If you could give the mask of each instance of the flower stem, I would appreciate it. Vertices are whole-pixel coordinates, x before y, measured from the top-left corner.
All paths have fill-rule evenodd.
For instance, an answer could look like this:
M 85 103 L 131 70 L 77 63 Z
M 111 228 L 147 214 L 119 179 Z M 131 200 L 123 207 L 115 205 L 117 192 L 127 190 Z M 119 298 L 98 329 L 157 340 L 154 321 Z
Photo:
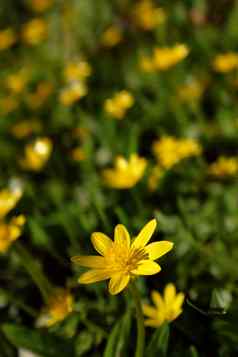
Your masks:
M 140 297 L 138 290 L 135 283 L 133 282 L 130 287 L 130 291 L 134 300 L 136 310 L 137 326 L 137 340 L 135 357 L 143 357 L 144 355 L 145 334 L 144 321 Z

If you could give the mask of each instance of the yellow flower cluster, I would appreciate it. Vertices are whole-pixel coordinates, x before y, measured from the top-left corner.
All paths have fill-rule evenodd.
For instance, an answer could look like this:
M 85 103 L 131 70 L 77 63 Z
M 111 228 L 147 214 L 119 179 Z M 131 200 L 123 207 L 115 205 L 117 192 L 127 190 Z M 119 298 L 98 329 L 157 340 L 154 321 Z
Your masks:
M 61 288 L 56 288 L 50 297 L 49 297 L 47 306 L 44 308 L 36 324 L 40 327 L 47 326 L 45 327 L 50 327 L 59 322 L 60 322 L 66 318 L 73 310 L 73 297 L 69 290 Z
M 127 162 L 127 160 L 124 157 L 120 156 L 116 158 L 115 163 L 115 167 L 111 169 L 106 169 L 102 171 L 102 176 L 106 185 L 112 188 L 121 189 L 126 189 L 131 188 L 137 184 L 139 180 L 143 177 L 145 169 L 147 164 L 146 159 L 140 157 L 136 154 L 132 154 Z
M 210 175 L 220 178 L 226 178 L 224 177 L 234 176 L 238 174 L 238 159 L 234 157 L 229 157 L 220 156 L 215 162 L 210 165 L 208 171 Z
M 35 18 L 23 25 L 22 32 L 22 39 L 25 44 L 33 46 L 42 43 L 46 38 L 48 34 L 48 25 L 44 19 L 40 18 Z
M 18 239 L 21 234 L 23 226 L 25 222 L 25 216 L 21 215 L 11 218 L 9 222 L 5 221 L 6 216 L 16 205 L 22 195 L 22 190 L 13 190 L 5 189 L 0 192 L 0 252 L 5 253 L 13 242 Z
M 155 48 L 152 57 L 142 56 L 140 60 L 140 66 L 142 70 L 146 72 L 161 71 L 165 71 L 173 67 L 178 63 L 188 56 L 189 52 L 189 50 L 187 46 L 183 44 L 178 44 L 172 47 L 167 47 Z
M 106 113 L 115 118 L 119 120 L 123 119 L 128 109 L 132 107 L 134 103 L 134 98 L 131 93 L 125 90 L 122 90 L 114 95 L 112 98 L 107 99 L 104 103 L 104 109 Z
M 93 246 L 100 256 L 77 256 L 72 258 L 73 262 L 92 269 L 81 275 L 79 279 L 79 283 L 84 284 L 88 284 L 105 280 L 110 279 L 109 286 L 109 290 L 110 294 L 114 295 L 119 293 L 127 287 L 131 279 L 139 275 L 153 275 L 159 272 L 162 268 L 155 261 L 173 248 L 173 243 L 168 241 L 155 242 L 148 244 L 156 228 L 156 220 L 154 219 L 145 225 L 132 242 L 125 225 L 119 224 L 115 227 L 114 234 L 114 241 L 104 234 L 100 232 L 96 232 L 92 234 L 91 239 Z
M 119 26 L 113 25 L 112 25 L 106 29 L 103 33 L 101 38 L 101 42 L 103 46 L 108 47 L 113 47 L 120 43 L 122 40 L 122 31 Z
M 152 291 L 151 297 L 154 304 L 154 307 L 147 304 L 143 304 L 143 310 L 144 314 L 148 317 L 145 321 L 145 325 L 150 326 L 156 328 L 162 325 L 163 323 L 172 321 L 176 319 L 182 312 L 182 306 L 185 298 L 184 294 L 180 292 L 180 293 L 176 294 L 176 290 L 175 286 L 171 283 L 166 285 L 164 291 L 163 296 L 156 291 Z
M 81 60 L 77 61 L 74 61 L 67 64 L 63 72 L 64 78 L 67 84 L 60 94 L 59 98 L 61 103 L 65 106 L 70 106 L 86 95 L 88 91 L 86 79 L 91 75 L 92 71 L 91 67 L 86 61 Z
M 213 67 L 217 72 L 226 73 L 234 70 L 238 68 L 238 54 L 234 52 L 227 52 L 229 53 L 221 54 L 216 56 L 213 62 Z
M 152 30 L 158 26 L 164 23 L 166 19 L 166 15 L 164 10 L 161 8 L 156 7 L 151 0 L 142 0 L 138 2 L 137 2 L 132 11 L 132 17 L 136 26 L 143 29 L 144 30 Z
M 10 28 L 6 28 L 8 29 L 2 30 L 0 32 L 0 50 L 5 50 L 11 47 L 16 41 L 16 35 L 14 31 Z
M 169 169 L 180 161 L 188 157 L 200 155 L 202 151 L 200 144 L 196 140 L 192 139 L 178 139 L 170 136 L 166 136 L 153 143 L 153 151 L 155 155 L 159 165 L 160 166 L 165 169 Z
M 44 166 L 48 160 L 52 151 L 52 146 L 53 148 L 52 142 L 49 138 L 43 137 L 44 138 L 39 138 L 34 141 L 33 143 L 29 144 L 25 147 L 25 151 L 23 159 L 20 160 L 20 164 L 24 169 L 34 171 L 40 171 Z

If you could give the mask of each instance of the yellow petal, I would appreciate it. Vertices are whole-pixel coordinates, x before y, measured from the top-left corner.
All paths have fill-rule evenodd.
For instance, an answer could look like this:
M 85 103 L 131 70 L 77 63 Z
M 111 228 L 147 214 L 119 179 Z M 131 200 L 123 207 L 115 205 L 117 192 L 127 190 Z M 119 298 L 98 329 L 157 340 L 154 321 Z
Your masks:
M 164 302 L 162 298 L 161 294 L 154 290 L 153 290 L 151 295 L 153 303 L 155 304 L 158 309 L 164 309 Z
M 155 318 L 157 314 L 157 310 L 153 307 L 147 304 L 143 304 L 143 307 L 142 305 L 144 315 L 149 316 L 147 317 Z
M 88 284 L 105 280 L 110 278 L 110 273 L 107 271 L 99 269 L 92 269 L 87 272 L 82 274 L 79 279 L 79 283 L 84 284 Z
M 132 245 L 134 247 L 143 247 L 148 243 L 152 236 L 155 230 L 157 224 L 155 219 L 153 219 L 144 226 L 138 235 L 135 239 Z
M 112 241 L 109 237 L 104 234 L 100 232 L 96 232 L 92 234 L 91 239 L 93 245 L 95 249 L 99 254 L 104 255 L 106 254 L 107 250 L 111 247 Z
M 176 295 L 176 291 L 175 287 L 172 283 L 168 283 L 170 284 L 167 284 L 164 290 L 164 298 L 165 304 L 169 307 L 171 307 L 174 302 Z
M 178 310 L 173 312 L 173 316 L 172 314 L 171 319 L 172 321 L 176 319 L 177 317 L 178 319 L 178 316 L 182 313 L 182 309 L 180 309 Z
M 95 268 L 100 269 L 105 268 L 105 260 L 103 257 L 99 256 L 76 256 L 71 258 L 71 261 L 82 266 L 91 268 Z
M 133 274 L 140 275 L 152 275 L 158 273 L 161 269 L 161 268 L 156 262 L 149 260 L 142 260 L 140 264 L 136 269 L 132 271 Z
M 111 279 L 109 285 L 109 290 L 110 294 L 115 295 L 119 293 L 128 285 L 130 278 L 129 274 L 125 274 L 117 273 L 118 274 L 114 274 Z
M 168 252 L 173 248 L 173 243 L 168 241 L 162 241 L 158 242 L 155 242 L 151 243 L 145 247 L 146 252 L 149 254 L 149 259 L 154 260 L 158 259 L 159 258 Z
M 176 297 L 173 304 L 173 309 L 176 310 L 180 310 L 182 305 L 184 301 L 185 295 L 182 293 L 178 293 Z
M 124 247 L 125 247 L 129 248 L 130 244 L 130 236 L 127 230 L 124 225 L 120 224 L 119 224 L 115 227 L 114 238 L 115 242 L 120 245 Z
M 149 319 L 145 320 L 145 326 L 156 327 L 154 328 L 161 326 L 163 324 L 164 320 L 162 321 L 155 319 Z

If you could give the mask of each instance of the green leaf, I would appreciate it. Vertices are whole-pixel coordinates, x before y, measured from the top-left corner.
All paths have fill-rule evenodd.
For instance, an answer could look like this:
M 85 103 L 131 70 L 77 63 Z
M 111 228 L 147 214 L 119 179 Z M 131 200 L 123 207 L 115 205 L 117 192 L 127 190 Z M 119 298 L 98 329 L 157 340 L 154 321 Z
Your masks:
M 49 245 L 49 238 L 45 231 L 41 226 L 38 221 L 38 220 L 32 217 L 30 218 L 29 216 L 28 221 L 28 223 L 31 234 L 32 240 L 35 245 L 40 246 L 47 246 L 48 243 Z
M 45 357 L 73 356 L 73 344 L 63 339 L 49 333 L 49 332 L 45 333 L 39 330 L 35 330 L 23 327 L 23 326 L 11 324 L 4 324 L 2 329 L 7 338 L 14 346 L 18 347 L 25 348 L 37 354 L 39 354 Z
M 107 344 L 103 354 L 103 357 L 111 357 L 115 356 L 115 352 L 119 335 L 120 335 L 120 333 L 122 322 L 120 319 L 114 326 L 110 335 L 109 336 Z
M 156 330 L 152 336 L 146 351 L 145 355 L 147 356 L 154 357 L 158 356 L 162 357 L 166 357 L 167 355 L 168 346 L 169 338 L 169 325 L 167 324 L 163 324 L 162 326 L 157 329 Z

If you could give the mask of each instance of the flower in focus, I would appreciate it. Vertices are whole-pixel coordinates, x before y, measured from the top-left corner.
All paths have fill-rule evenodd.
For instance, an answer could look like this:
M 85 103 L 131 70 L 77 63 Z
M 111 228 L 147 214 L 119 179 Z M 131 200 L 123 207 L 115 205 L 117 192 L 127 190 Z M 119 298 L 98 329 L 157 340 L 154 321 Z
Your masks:
M 175 286 L 171 283 L 166 285 L 164 290 L 163 297 L 158 291 L 152 291 L 151 295 L 154 306 L 149 305 L 147 304 L 143 304 L 143 310 L 144 314 L 149 318 L 145 320 L 145 325 L 157 328 L 157 327 L 161 326 L 164 322 L 170 322 L 176 319 L 182 312 L 182 307 L 184 300 L 184 294 L 180 292 L 181 293 L 176 294 L 176 290 Z
M 123 118 L 125 115 L 128 109 L 132 107 L 134 103 L 134 97 L 128 91 L 124 90 L 122 90 L 114 95 L 114 97 L 107 99 L 104 103 L 104 109 L 110 116 L 114 117 L 119 120 Z
M 54 1 L 55 0 L 30 0 L 30 5 L 31 9 L 37 13 L 40 13 L 45 11 L 49 9 L 52 5 Z
M 15 207 L 17 203 L 20 199 L 22 195 L 22 190 L 21 190 L 4 189 L 0 191 L 0 220 L 1 220 Z
M 216 177 L 223 178 L 237 175 L 238 171 L 238 159 L 234 157 L 226 158 L 228 157 L 220 156 L 215 162 L 210 165 L 208 170 L 209 174 Z
M 70 106 L 86 95 L 87 95 L 88 89 L 86 85 L 83 81 L 75 81 L 71 83 L 70 84 L 70 85 L 66 87 L 61 91 L 59 99 L 61 103 L 65 106 Z
M 41 314 L 36 324 L 40 327 L 47 326 L 45 327 L 50 327 L 59 322 L 65 319 L 73 310 L 73 297 L 69 290 L 61 288 L 56 288 L 49 298 L 47 306 L 43 309 Z
M 48 138 L 37 138 L 33 143 L 29 144 L 25 147 L 25 151 L 24 158 L 20 160 L 20 165 L 25 169 L 34 171 L 38 171 L 42 169 L 48 160 L 52 151 L 52 141 Z
M 103 46 L 108 47 L 113 47 L 120 43 L 122 40 L 122 32 L 119 26 L 113 25 L 112 25 L 106 29 L 103 33 L 101 38 L 101 42 Z
M 23 120 L 16 123 L 12 126 L 10 130 L 12 135 L 18 139 L 22 139 L 28 137 L 34 133 L 39 132 L 41 129 L 42 128 L 41 123 L 38 119 L 34 119 L 34 118 L 30 120 Z
M 155 48 L 153 58 L 154 66 L 156 70 L 166 70 L 174 66 L 188 56 L 189 50 L 187 46 L 183 44 L 178 44 L 173 47 Z
M 117 294 L 127 287 L 131 279 L 139 275 L 153 275 L 159 272 L 162 268 L 154 260 L 159 258 L 171 250 L 173 246 L 172 242 L 166 241 L 154 242 L 147 245 L 155 230 L 156 226 L 155 218 L 145 225 L 132 242 L 125 225 L 119 224 L 115 227 L 114 234 L 114 241 L 104 234 L 99 232 L 92 233 L 91 240 L 95 250 L 102 256 L 77 256 L 72 258 L 73 262 L 92 269 L 82 274 L 79 279 L 79 283 L 84 284 L 88 284 L 104 280 L 110 279 L 109 286 L 109 292 L 113 295 Z
M 88 62 L 80 60 L 81 61 L 75 61 L 68 63 L 64 69 L 64 76 L 66 81 L 68 82 L 80 80 L 83 80 L 90 76 L 92 72 L 92 69 Z
M 229 53 L 221 54 L 216 56 L 213 62 L 213 67 L 217 72 L 226 73 L 238 68 L 238 54 L 233 52 L 227 52 Z
M 22 32 L 22 36 L 23 42 L 29 45 L 37 45 L 46 39 L 48 31 L 48 26 L 46 22 L 42 19 L 40 18 L 36 18 L 32 20 L 31 20 L 27 23 L 23 25 Z
M 136 154 L 132 154 L 128 161 L 123 157 L 119 155 L 116 159 L 114 168 L 110 169 L 104 169 L 102 173 L 103 178 L 106 185 L 112 188 L 120 189 L 124 189 L 131 188 L 137 184 L 139 180 L 143 177 L 145 169 L 147 164 L 146 159 L 140 157 Z
M 160 167 L 158 165 L 154 167 L 153 168 L 149 176 L 148 181 L 148 187 L 151 192 L 155 191 L 158 185 L 158 183 L 163 175 L 164 174 L 164 170 Z
M 5 78 L 5 85 L 8 90 L 15 94 L 19 94 L 23 91 L 26 86 L 29 77 L 27 71 L 24 69 L 20 69 L 18 72 L 10 74 Z
M 24 215 L 21 215 L 14 217 L 7 223 L 3 221 L 0 221 L 0 251 L 1 253 L 5 253 L 14 241 L 18 239 L 20 236 L 22 232 L 22 228 L 25 223 L 25 217 Z
M 14 31 L 10 28 L 6 28 L 8 29 L 2 30 L 0 32 L 0 51 L 3 50 L 10 48 L 16 41 L 16 35 Z
M 153 143 L 153 151 L 155 155 L 159 165 L 165 169 L 169 169 L 180 161 L 186 158 L 193 156 L 197 156 L 201 154 L 202 149 L 199 143 L 193 139 L 185 138 L 187 139 L 178 139 L 168 136 L 166 136 Z
M 132 12 L 132 16 L 134 21 L 136 25 L 144 30 L 152 30 L 158 26 L 164 23 L 166 19 L 166 15 L 164 10 L 161 8 L 156 7 L 151 0 L 140 0 L 134 7 Z

